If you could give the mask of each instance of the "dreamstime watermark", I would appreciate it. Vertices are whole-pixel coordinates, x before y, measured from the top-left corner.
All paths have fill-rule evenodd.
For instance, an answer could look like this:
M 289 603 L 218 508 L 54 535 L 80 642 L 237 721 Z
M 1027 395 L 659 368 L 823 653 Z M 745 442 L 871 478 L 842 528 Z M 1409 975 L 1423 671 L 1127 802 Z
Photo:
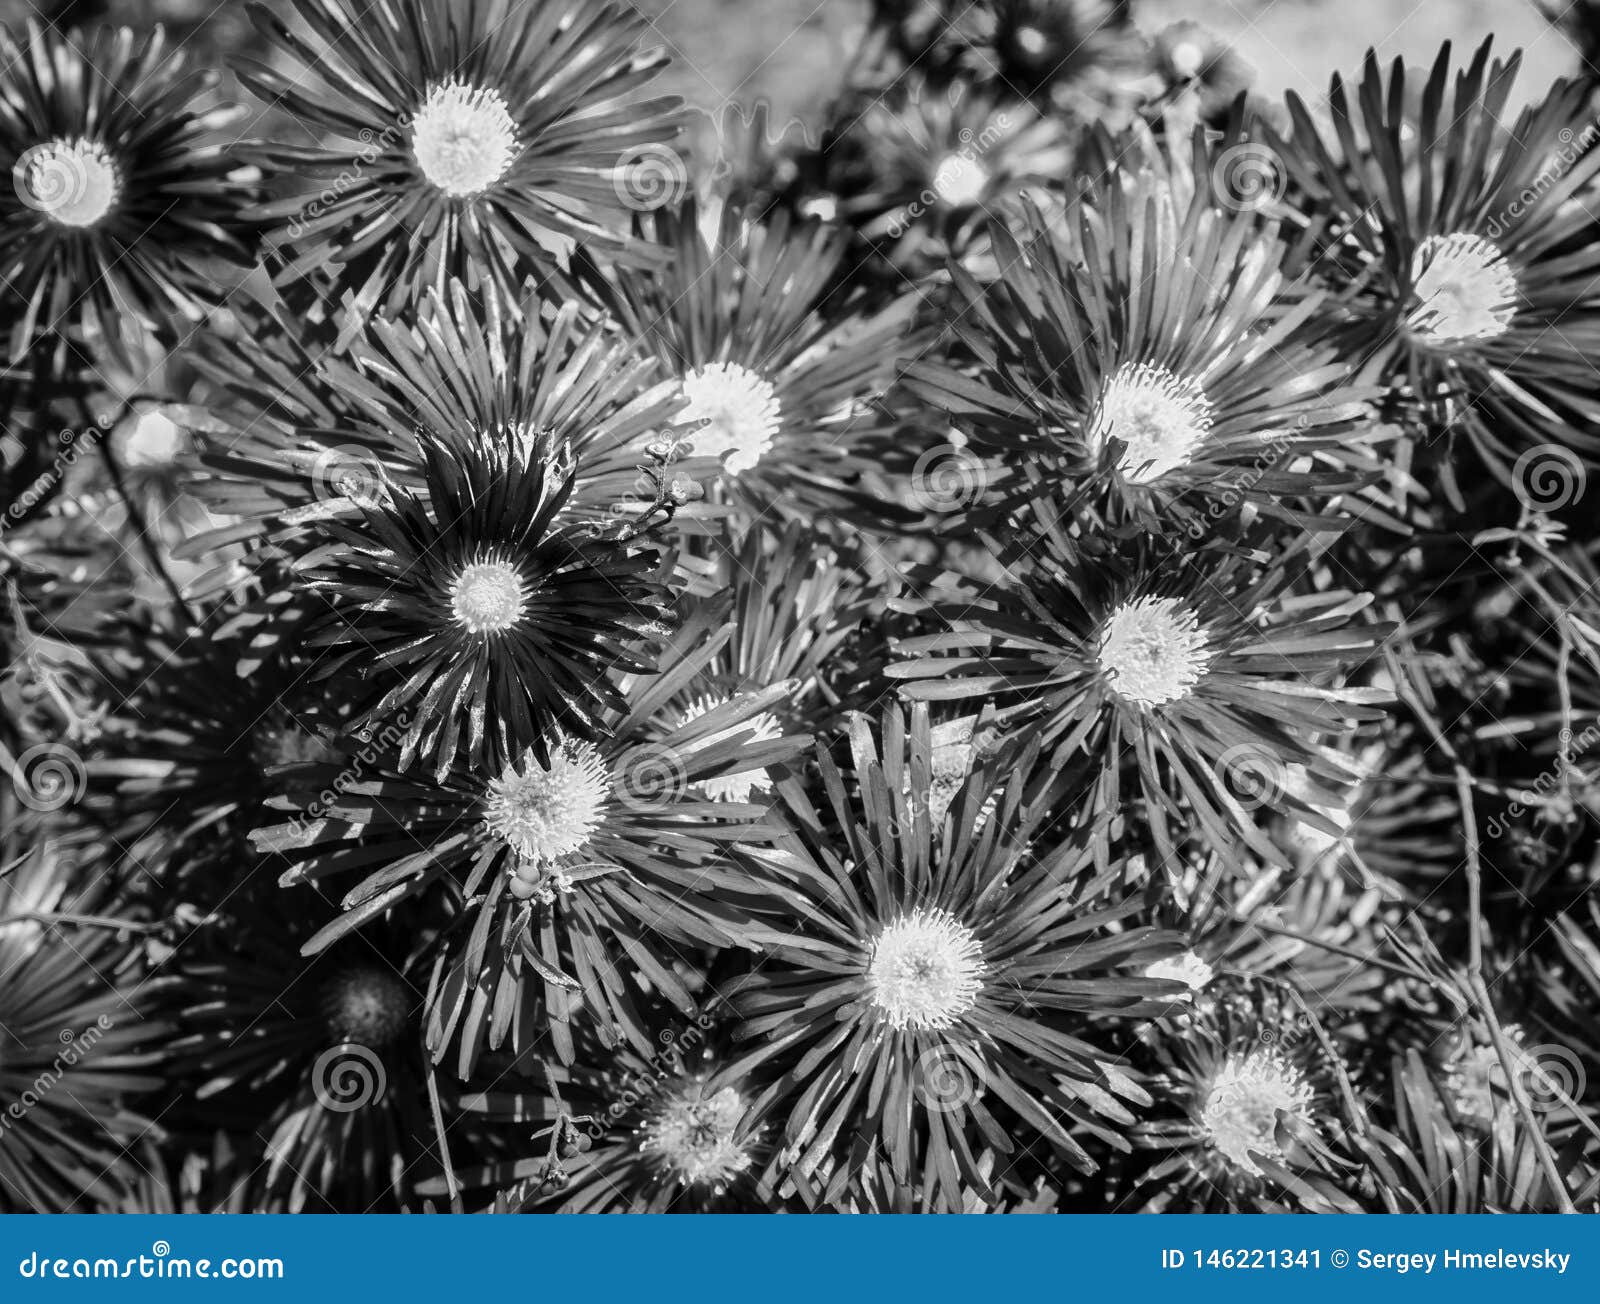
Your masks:
M 636 811 L 655 810 L 682 799 L 689 789 L 688 772 L 684 760 L 677 750 L 661 742 L 645 742 L 632 747 L 621 755 L 612 767 L 612 786 L 614 798 L 625 808 Z
M 1520 786 L 1512 790 L 1516 795 L 1501 813 L 1491 816 L 1485 827 L 1485 836 L 1497 840 L 1511 830 L 1513 823 L 1534 809 L 1548 809 L 1558 794 L 1565 791 L 1569 776 L 1576 774 L 1586 785 L 1590 780 L 1574 762 L 1600 741 L 1600 723 L 1595 723 L 1575 736 L 1570 728 L 1560 730 L 1558 738 L 1563 750 L 1557 764 L 1540 772 L 1530 784 Z
M 305 233 L 307 226 L 335 207 L 349 191 L 361 182 L 364 173 L 398 145 L 413 124 L 413 115 L 405 111 L 393 123 L 378 133 L 367 127 L 360 130 L 357 137 L 362 145 L 349 168 L 339 173 L 320 191 L 311 197 L 287 220 L 286 231 L 290 238 L 298 241 Z
M 53 813 L 75 803 L 83 797 L 87 781 L 87 767 L 78 752 L 63 743 L 46 741 L 27 748 L 15 758 L 11 773 L 13 787 L 22 805 L 38 813 Z
M 1570 170 L 1575 163 L 1600 139 L 1600 121 L 1589 121 L 1579 133 L 1567 126 L 1557 133 L 1558 145 L 1552 156 L 1540 173 L 1503 208 L 1490 217 L 1484 229 L 1484 234 L 1497 241 L 1526 213 L 1532 209 Z
M 403 708 L 379 730 L 361 729 L 356 736 L 362 746 L 329 784 L 288 823 L 298 833 L 304 833 L 309 825 L 325 817 L 334 806 L 383 755 L 398 748 L 411 721 L 409 713 Z
M 65 1028 L 57 1035 L 62 1047 L 50 1062 L 0 1115 L 0 1131 L 8 1131 L 42 1101 L 70 1070 L 83 1060 L 99 1041 L 115 1027 L 115 1021 L 103 1013 L 96 1021 L 80 1032 Z
M 1260 742 L 1246 741 L 1231 746 L 1220 754 L 1214 768 L 1217 779 L 1228 796 L 1241 808 L 1248 811 L 1275 805 L 1286 793 L 1290 780 L 1288 766 L 1274 751 Z
M 57 443 L 62 446 L 48 467 L 40 472 L 7 506 L 0 518 L 0 533 L 30 513 L 34 507 L 53 491 L 76 463 L 84 450 L 96 446 L 102 433 L 110 426 L 110 418 L 103 416 L 97 419 L 98 429 L 91 428 L 81 432 L 66 427 L 57 433 Z
M 612 170 L 612 184 L 615 195 L 626 208 L 636 211 L 650 211 L 678 203 L 688 194 L 691 174 L 682 153 L 663 143 L 652 142 L 632 148 L 622 156 Z
M 1561 510 L 1582 498 L 1586 487 L 1586 470 L 1578 454 L 1560 444 L 1546 443 L 1528 449 L 1518 457 L 1512 468 L 1513 493 L 1524 508 L 1532 512 L 1545 513 Z
M 979 499 L 989 484 L 989 474 L 984 462 L 963 445 L 943 443 L 921 453 L 912 468 L 910 498 L 922 509 L 944 513 L 959 511 Z
M 958 135 L 959 145 L 938 160 L 931 183 L 892 215 L 884 230 L 889 239 L 899 240 L 922 217 L 941 206 L 965 207 L 977 204 L 988 184 L 989 172 L 982 161 L 1009 133 L 1012 119 L 1004 112 L 998 112 L 979 133 L 970 128 L 962 128 Z
M 972 1049 L 945 1044 L 928 1049 L 916 1060 L 913 1081 L 913 1093 L 926 1109 L 935 1113 L 953 1113 L 966 1109 L 988 1091 L 988 1071 L 982 1059 Z
M 314 1062 L 311 1075 L 313 1095 L 323 1108 L 333 1113 L 352 1113 L 382 1101 L 387 1087 L 387 1074 L 381 1059 L 371 1048 L 357 1042 L 344 1042 L 324 1050 Z
M 94 1258 L 54 1256 L 33 1251 L 19 1262 L 18 1275 L 25 1279 L 81 1280 L 88 1279 L 123 1280 L 136 1278 L 164 1280 L 204 1279 L 284 1279 L 285 1267 L 283 1259 L 269 1257 L 247 1258 L 225 1257 L 221 1259 L 173 1257 L 167 1240 L 155 1240 L 148 1254 L 122 1259 L 107 1256 Z
M 691 1015 L 687 1024 L 680 1028 L 663 1029 L 657 1036 L 658 1046 L 648 1057 L 643 1068 L 630 1070 L 620 1081 L 616 1092 L 603 1113 L 584 1119 L 587 1136 L 578 1135 L 580 1149 L 600 1140 L 625 1117 L 655 1097 L 664 1084 L 682 1076 L 686 1071 L 689 1054 L 705 1047 L 708 1033 L 715 1025 L 715 1018 L 703 1010 Z
M 1222 484 L 1220 493 L 1208 495 L 1204 510 L 1190 515 L 1184 522 L 1184 528 L 1190 539 L 1197 542 L 1206 536 L 1207 522 L 1215 522 L 1238 509 L 1247 496 L 1267 474 L 1275 470 L 1287 459 L 1293 448 L 1293 439 L 1287 432 L 1274 433 L 1248 467 L 1241 468 L 1234 480 Z M 1307 416 L 1302 413 L 1295 424 L 1302 429 L 1308 422 Z
M 1210 174 L 1217 203 L 1235 212 L 1257 212 L 1281 200 L 1287 187 L 1287 171 L 1276 152 L 1260 142 L 1243 142 L 1225 149 L 1213 163 Z

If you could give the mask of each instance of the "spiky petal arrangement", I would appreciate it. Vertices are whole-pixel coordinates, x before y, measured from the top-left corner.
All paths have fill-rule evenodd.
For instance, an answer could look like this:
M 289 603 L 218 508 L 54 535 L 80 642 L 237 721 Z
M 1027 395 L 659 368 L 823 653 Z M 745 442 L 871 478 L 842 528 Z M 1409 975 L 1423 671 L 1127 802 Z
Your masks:
M 159 31 L 137 37 L 129 29 L 66 33 L 31 24 L 21 38 L 9 29 L 0 30 L 0 154 L 0 274 L 10 359 L 21 358 L 39 336 L 84 332 L 120 355 L 130 318 L 170 339 L 181 321 L 197 321 L 221 296 L 218 272 L 245 261 L 241 212 L 254 190 L 222 148 L 221 130 L 231 113 L 205 105 L 214 74 L 187 73 Z
M 301 181 L 295 193 L 260 207 L 285 278 L 327 276 L 366 309 L 381 306 L 398 313 L 424 289 L 457 275 L 476 288 L 514 296 L 530 270 L 547 277 L 576 241 L 603 249 L 612 259 L 653 261 L 651 252 L 625 234 L 634 211 L 650 203 L 654 180 L 632 178 L 628 169 L 660 168 L 679 129 L 678 100 L 643 94 L 663 63 L 637 52 L 646 24 L 638 12 L 599 0 L 385 0 L 364 9 L 336 0 L 293 0 L 293 11 L 312 39 L 263 6 L 252 5 L 251 16 L 269 45 L 305 63 L 303 75 L 251 61 L 240 75 L 259 96 L 334 138 L 328 145 L 259 145 L 261 161 Z M 325 178 L 348 178 L 325 190 Z
M 544 765 L 556 730 L 592 740 L 603 736 L 601 717 L 622 707 L 618 678 L 645 670 L 650 631 L 666 617 L 668 596 L 658 550 L 629 536 L 640 521 L 607 532 L 561 519 L 577 479 L 567 453 L 532 435 L 512 440 L 473 433 L 454 443 L 423 441 L 420 491 L 389 487 L 354 520 L 338 518 L 318 523 L 326 542 L 306 555 L 299 567 L 304 585 L 327 601 L 306 642 L 319 649 L 318 676 L 348 676 L 369 686 L 357 718 L 375 731 L 394 721 L 404 729 L 399 755 L 403 766 L 423 755 L 441 777 L 461 754 L 495 770 L 520 761 L 528 749 Z
M 859 717 L 850 730 L 851 775 L 819 755 L 827 806 L 818 811 L 793 783 L 780 784 L 791 830 L 780 842 L 782 879 L 797 892 L 790 934 L 776 939 L 771 960 L 727 990 L 743 1020 L 737 1034 L 749 1046 L 728 1071 L 775 1076 L 760 1105 L 788 1103 L 783 1138 L 793 1158 L 784 1175 L 809 1202 L 837 1202 L 862 1167 L 881 1158 L 901 1181 L 910 1179 L 912 1150 L 930 1147 L 940 1207 L 960 1209 L 967 1184 L 991 1189 L 977 1159 L 983 1141 L 1010 1156 L 1018 1142 L 995 1125 L 993 1111 L 1005 1108 L 1068 1163 L 1087 1170 L 1093 1163 L 1074 1133 L 1081 1128 L 1105 1136 L 1107 1120 L 1127 1116 L 1115 1095 L 1137 1093 L 1113 1065 L 1116 1054 L 1086 1039 L 1088 1017 L 1129 1017 L 1163 1008 L 1154 998 L 1169 988 L 1137 975 L 1173 946 L 1155 931 L 1122 925 L 1135 904 L 1117 897 L 1112 879 L 1094 871 L 1080 842 L 1047 836 L 1045 798 L 1027 786 L 1037 748 L 1018 758 L 1012 783 L 992 764 L 970 777 L 953 807 L 954 835 L 935 841 L 929 817 L 905 793 L 927 787 L 932 747 L 926 713 L 889 710 L 876 733 Z M 986 798 L 1003 788 L 1000 802 L 978 827 Z

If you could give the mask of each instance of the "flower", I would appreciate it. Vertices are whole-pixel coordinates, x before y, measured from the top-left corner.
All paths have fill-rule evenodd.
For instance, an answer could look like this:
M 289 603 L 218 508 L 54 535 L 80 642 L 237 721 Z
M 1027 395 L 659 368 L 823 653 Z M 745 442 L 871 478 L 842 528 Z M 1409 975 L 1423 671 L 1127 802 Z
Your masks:
M 987 285 L 957 271 L 953 344 L 979 365 L 931 357 L 907 368 L 907 385 L 967 436 L 974 453 L 1004 467 L 979 507 L 996 514 L 1045 493 L 1074 510 L 1079 503 L 1113 527 L 1129 519 L 1153 533 L 1180 527 L 1195 540 L 1235 527 L 1242 513 L 1311 522 L 1304 499 L 1319 507 L 1374 480 L 1381 467 L 1369 402 L 1376 396 L 1316 331 L 1325 296 L 1282 269 L 1288 251 L 1254 213 L 1218 209 L 1204 186 L 1182 200 L 1178 186 L 1156 172 L 1092 193 L 1059 221 L 1037 211 L 991 235 L 1002 274 Z
M 250 1118 L 252 1131 L 237 1136 L 262 1202 L 279 1202 L 286 1212 L 378 1212 L 408 1209 L 415 1170 L 432 1162 L 437 1145 L 425 1113 L 421 1034 L 425 979 L 407 970 L 408 953 L 427 921 L 414 911 L 378 922 L 363 939 L 346 941 L 308 958 L 300 950 L 316 929 L 305 893 L 289 894 L 267 879 L 238 882 L 221 907 L 184 938 L 173 956 L 181 1033 L 171 1047 L 175 1078 L 191 1101 L 168 1119 L 174 1126 L 208 1110 Z
M 308 645 L 331 650 L 317 661 L 317 676 L 367 683 L 356 718 L 359 726 L 380 729 L 403 714 L 402 766 L 425 753 L 442 776 L 461 751 L 496 769 L 521 760 L 526 750 L 547 764 L 549 740 L 557 729 L 591 741 L 600 736 L 600 718 L 621 706 L 616 679 L 647 667 L 649 630 L 666 616 L 668 595 L 657 550 L 616 529 L 608 533 L 561 519 L 577 479 L 568 452 L 531 433 L 510 440 L 472 433 L 448 443 L 423 440 L 420 491 L 385 485 L 378 501 L 316 524 L 330 546 L 313 553 L 301 570 L 301 583 L 327 601 L 308 634 Z
M 752 1085 L 725 1071 L 723 1014 L 703 1011 L 686 1017 L 662 1010 L 653 1016 L 654 1032 L 643 1050 L 627 1043 L 607 1048 L 585 1037 L 578 1062 L 570 1068 L 548 1068 L 543 1090 L 502 1079 L 495 1090 L 470 1097 L 467 1107 L 520 1158 L 487 1164 L 471 1173 L 471 1184 L 497 1187 L 496 1211 L 543 1209 L 564 1213 L 756 1212 L 765 1209 L 772 1195 L 759 1174 L 770 1153 L 769 1129 L 756 1111 Z M 526 1133 L 530 1121 L 542 1124 L 528 1141 L 511 1141 L 506 1132 Z M 423 1194 L 442 1194 L 447 1184 L 434 1178 L 421 1186 Z
M 130 1150 L 155 1124 L 135 1102 L 140 1094 L 162 1086 L 163 1048 L 171 1030 L 155 1013 L 157 993 L 140 967 L 141 923 L 98 870 L 98 858 L 80 841 L 36 841 L 24 848 L 13 827 L 0 840 L 0 944 L 0 1088 L 8 1105 L 4 1142 L 0 1147 L 0 1211 L 61 1213 L 111 1203 L 132 1189 L 139 1170 Z
M 1134 905 L 1115 894 L 1114 880 L 1093 870 L 1080 840 L 1050 836 L 1036 746 L 1024 750 L 1003 770 L 992 760 L 970 777 L 951 806 L 949 835 L 935 841 L 927 812 L 904 795 L 902 779 L 925 785 L 933 748 L 925 709 L 906 717 L 888 709 L 875 736 L 862 716 L 849 730 L 855 793 L 826 751 L 817 757 L 827 804 L 817 811 L 793 781 L 777 785 L 790 817 L 771 869 L 786 886 L 787 916 L 763 963 L 722 989 L 743 1019 L 735 1035 L 749 1045 L 728 1072 L 774 1076 L 761 1100 L 771 1099 L 790 1161 L 772 1178 L 818 1202 L 838 1202 L 871 1155 L 882 1152 L 896 1180 L 910 1181 L 912 1153 L 928 1146 L 930 1175 L 940 1208 L 961 1209 L 970 1183 L 991 1190 L 976 1164 L 980 1139 L 1001 1136 L 985 1123 L 998 1105 L 1077 1168 L 1091 1168 L 1088 1155 L 1069 1129 L 1121 1111 L 1112 1098 L 1126 1087 L 1085 1022 L 1158 1012 L 1159 985 L 1136 975 L 1171 945 L 1155 930 L 1120 925 Z M 979 828 L 978 814 L 997 789 L 1004 793 Z M 750 850 L 745 857 L 759 870 L 765 853 Z
M 1350 1163 L 1335 1156 L 1344 1133 L 1332 1096 L 1336 1070 L 1307 1020 L 1272 984 L 1230 983 L 1183 1022 L 1153 1026 L 1147 1039 L 1154 1066 L 1151 1087 L 1161 1105 L 1133 1134 L 1138 1146 L 1169 1153 L 1140 1175 L 1137 1190 L 1143 1194 L 1142 1212 L 1159 1212 L 1175 1207 L 1222 1212 L 1355 1212 L 1358 1208 L 1344 1188 Z
M 1301 188 L 1311 269 L 1328 287 L 1347 320 L 1346 352 L 1370 358 L 1416 418 L 1432 430 L 1459 429 L 1503 477 L 1520 446 L 1591 437 L 1589 360 L 1600 345 L 1600 317 L 1593 308 L 1591 288 L 1599 264 L 1583 235 L 1589 219 L 1580 198 L 1600 168 L 1585 83 L 1560 81 L 1508 124 L 1502 121 L 1518 62 L 1493 60 L 1486 41 L 1465 70 L 1452 74 L 1450 45 L 1445 43 L 1417 98 L 1398 65 L 1386 76 L 1369 52 L 1353 106 L 1344 79 L 1334 76 L 1328 97 L 1332 118 L 1349 126 L 1327 141 L 1298 96 L 1287 97 L 1293 127 L 1285 136 L 1263 129 L 1292 181 Z
M 863 445 L 881 420 L 871 405 L 895 376 L 912 304 L 905 296 L 874 312 L 864 311 L 856 296 L 838 293 L 836 280 L 845 251 L 843 234 L 815 224 L 794 224 L 782 213 L 766 221 L 745 220 L 733 206 L 725 206 L 715 227 L 705 231 L 693 200 L 656 213 L 646 228 L 659 248 L 672 254 L 671 266 L 661 271 L 616 270 L 610 277 L 589 263 L 582 283 L 656 364 L 658 376 L 680 387 L 684 405 L 676 415 L 694 455 L 721 460 L 720 490 L 753 519 L 770 512 L 780 521 L 813 518 L 868 504 L 879 514 L 889 508 L 871 499 L 858 482 L 876 466 Z
M 384 482 L 422 491 L 428 443 L 498 445 L 504 454 L 535 441 L 570 452 L 575 476 L 565 519 L 612 523 L 654 499 L 658 476 L 648 446 L 668 433 L 681 399 L 666 386 L 651 383 L 648 366 L 605 323 L 585 322 L 578 306 L 473 295 L 456 280 L 442 293 L 429 292 L 406 318 L 371 320 L 346 346 L 313 347 L 292 308 L 269 292 L 240 300 L 231 330 L 209 339 L 195 360 L 214 390 L 208 407 L 184 412 L 195 428 L 205 473 L 190 486 L 230 523 L 187 544 L 190 551 L 258 537 L 291 544 L 320 519 L 357 517 L 362 506 L 376 501 Z M 711 469 L 683 458 L 680 474 Z
M 362 763 L 353 782 L 349 762 L 302 766 L 278 803 L 292 818 L 256 831 L 257 849 L 277 862 L 284 884 L 344 882 L 338 915 L 306 943 L 317 952 L 404 900 L 442 901 L 448 916 L 465 920 L 445 947 L 444 991 L 481 993 L 469 1014 L 453 998 L 435 1014 L 429 1049 L 438 1058 L 458 1036 L 464 1076 L 487 1043 L 496 1050 L 510 1039 L 518 1050 L 546 1034 L 565 1063 L 576 1055 L 573 1026 L 594 1023 L 603 1042 L 640 1034 L 639 992 L 680 996 L 683 988 L 672 972 L 673 956 L 709 946 L 748 948 L 766 944 L 770 929 L 758 918 L 766 895 L 726 854 L 732 845 L 769 839 L 762 806 L 712 798 L 705 791 L 719 779 L 761 770 L 776 775 L 810 743 L 805 734 L 760 741 L 755 722 L 787 692 L 787 685 L 744 694 L 692 720 L 669 708 L 728 629 L 702 626 L 700 640 L 668 649 L 657 673 L 631 676 L 622 682 L 619 707 L 600 710 L 592 740 L 557 733 L 496 767 L 459 757 L 436 779 L 403 773 L 396 749 L 379 749 Z M 489 1010 L 525 1009 L 511 1025 Z
M 1033 534 L 990 541 L 1012 580 L 997 596 L 969 596 L 969 587 L 934 596 L 926 609 L 939 631 L 903 638 L 888 672 L 914 700 L 993 699 L 996 729 L 1015 738 L 1035 736 L 1062 759 L 1082 751 L 1091 770 L 1084 783 L 1086 813 L 1107 818 L 1128 808 L 1122 787 L 1125 762 L 1133 762 L 1136 798 L 1163 863 L 1180 864 L 1176 848 L 1187 826 L 1236 866 L 1243 848 L 1271 863 L 1287 863 L 1286 853 L 1259 826 L 1253 814 L 1260 807 L 1333 828 L 1314 807 L 1335 805 L 1355 776 L 1323 739 L 1378 716 L 1386 691 L 1338 684 L 1386 632 L 1377 624 L 1352 624 L 1350 616 L 1366 602 L 1328 587 L 1302 596 L 1292 590 L 1307 561 L 1293 544 L 1262 568 L 1238 554 L 1183 554 L 1162 545 L 1123 546 L 1067 536 L 1058 523 L 1046 522 Z M 1306 780 L 1290 784 L 1290 765 Z
M 0 65 L 8 71 L 0 90 L 0 169 L 11 183 L 0 187 L 0 277 L 11 361 L 19 360 L 39 338 L 77 331 L 94 337 L 91 346 L 121 356 L 132 336 L 129 318 L 170 341 L 178 320 L 197 322 L 221 296 L 227 264 L 244 264 L 241 211 L 254 186 L 223 150 L 220 133 L 232 111 L 202 107 L 216 73 L 184 73 L 181 56 L 168 52 L 160 31 L 136 38 L 128 29 L 65 33 L 30 22 L 22 41 L 9 29 L 0 30 Z
M 330 276 L 339 290 L 353 292 L 357 310 L 380 306 L 397 315 L 427 286 L 442 287 L 452 275 L 515 298 L 527 274 L 548 278 L 576 241 L 604 251 L 608 258 L 636 262 L 652 255 L 622 232 L 640 201 L 626 171 L 667 154 L 681 124 L 677 99 L 642 94 L 666 61 L 637 52 L 647 20 L 623 6 L 590 0 L 383 0 L 371 7 L 293 0 L 294 15 L 310 30 L 310 40 L 262 7 L 252 13 L 270 45 L 306 65 L 304 73 L 245 60 L 240 77 L 256 94 L 322 135 L 313 145 L 259 144 L 254 150 L 266 167 L 288 171 L 302 186 L 260 207 L 268 246 L 282 262 L 281 279 Z

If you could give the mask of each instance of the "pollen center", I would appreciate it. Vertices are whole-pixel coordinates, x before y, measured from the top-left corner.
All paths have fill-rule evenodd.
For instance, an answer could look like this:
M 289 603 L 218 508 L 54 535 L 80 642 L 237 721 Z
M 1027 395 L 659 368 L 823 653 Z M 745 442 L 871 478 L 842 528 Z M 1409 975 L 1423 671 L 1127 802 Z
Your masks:
M 1203 675 L 1209 661 L 1206 637 L 1193 610 L 1174 598 L 1143 596 L 1122 604 L 1108 619 L 1099 638 L 1098 663 L 1111 688 L 1124 699 L 1145 707 L 1164 705 L 1188 697 Z
M 527 587 L 517 567 L 503 561 L 487 561 L 469 564 L 458 575 L 450 590 L 452 610 L 456 621 L 469 632 L 476 634 L 496 634 L 511 628 L 519 622 L 525 610 L 528 597 Z
M 502 93 L 453 80 L 434 87 L 413 119 L 412 148 L 419 168 L 430 183 L 452 197 L 463 198 L 480 194 L 501 179 L 511 166 L 517 147 L 516 125 Z
M 551 750 L 549 769 L 542 767 L 532 752 L 526 754 L 520 767 L 512 766 L 489 784 L 483 806 L 484 821 L 489 833 L 531 864 L 547 865 L 584 847 L 600 826 L 612 783 L 611 774 L 593 744 L 565 739 Z
M 1430 342 L 1455 343 L 1493 339 L 1506 331 L 1515 315 L 1519 294 L 1518 280 L 1512 267 L 1494 243 L 1480 236 L 1460 232 L 1445 236 L 1430 236 L 1419 245 L 1412 261 L 1411 277 L 1417 301 L 1406 318 L 1410 332 Z
M 752 1158 L 737 1136 L 747 1106 L 742 1098 L 731 1086 L 707 1095 L 694 1083 L 670 1096 L 645 1128 L 641 1151 L 656 1157 L 672 1177 L 687 1185 L 722 1186 L 749 1167 Z
M 755 372 L 734 363 L 713 363 L 691 372 L 683 380 L 683 392 L 688 401 L 678 420 L 701 427 L 693 441 L 696 454 L 723 458 L 724 469 L 735 475 L 754 467 L 763 455 L 771 450 L 781 422 L 781 410 L 774 386 Z
M 338 972 L 329 981 L 322 995 L 321 1006 L 325 1022 L 332 1036 L 339 1042 L 354 1042 L 378 1049 L 394 1041 L 404 1030 L 417 999 L 408 985 L 392 971 L 374 966 L 362 966 Z
M 1103 450 L 1113 435 L 1125 445 L 1117 467 L 1134 484 L 1149 484 L 1189 462 L 1193 453 L 1209 433 L 1213 424 L 1212 405 L 1199 384 L 1156 365 L 1139 363 L 1121 365 L 1104 385 L 1089 426 L 1090 444 L 1097 451 Z
M 748 801 L 753 791 L 768 793 L 772 788 L 772 780 L 765 770 L 760 768 L 699 780 L 697 786 L 710 800 L 743 803 Z M 747 742 L 763 742 L 775 740 L 782 735 L 782 726 L 770 712 L 761 712 L 736 724 L 715 732 L 691 745 L 696 750 L 702 750 L 724 740 L 748 733 Z M 684 711 L 679 721 L 680 728 L 726 704 L 729 699 L 705 696 L 694 700 Z
M 896 1029 L 945 1029 L 975 1004 L 985 967 L 980 947 L 974 932 L 943 910 L 919 908 L 887 925 L 874 941 L 868 972 L 872 998 Z
M 1309 1108 L 1314 1093 L 1299 1069 L 1274 1050 L 1258 1050 L 1246 1055 L 1230 1054 L 1214 1078 L 1205 1098 L 1200 1123 L 1211 1145 L 1235 1165 L 1256 1176 L 1261 1172 L 1250 1152 L 1281 1160 L 1283 1154 L 1275 1138 L 1279 1111 L 1287 1112 L 1304 1124 L 1310 1125 Z
M 120 180 L 115 162 L 101 144 L 85 137 L 70 140 L 62 138 L 28 152 L 25 174 L 20 178 L 23 201 L 59 225 L 75 228 L 94 227 L 113 209 L 120 192 Z
M 935 169 L 932 183 L 934 191 L 945 204 L 954 207 L 967 207 L 978 203 L 989 181 L 989 174 L 982 164 L 962 154 L 952 153 L 944 157 Z

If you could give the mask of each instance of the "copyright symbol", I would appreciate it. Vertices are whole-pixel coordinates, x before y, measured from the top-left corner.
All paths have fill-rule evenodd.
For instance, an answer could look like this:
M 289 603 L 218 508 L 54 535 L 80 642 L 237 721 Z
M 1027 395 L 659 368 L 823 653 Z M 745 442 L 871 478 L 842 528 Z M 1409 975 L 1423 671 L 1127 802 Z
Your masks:
M 1347 1266 L 1349 1261 L 1349 1256 L 1347 1252 L 1340 1249 L 1332 1252 L 1330 1259 L 1332 1266 L 1336 1268 L 1343 1268 Z

